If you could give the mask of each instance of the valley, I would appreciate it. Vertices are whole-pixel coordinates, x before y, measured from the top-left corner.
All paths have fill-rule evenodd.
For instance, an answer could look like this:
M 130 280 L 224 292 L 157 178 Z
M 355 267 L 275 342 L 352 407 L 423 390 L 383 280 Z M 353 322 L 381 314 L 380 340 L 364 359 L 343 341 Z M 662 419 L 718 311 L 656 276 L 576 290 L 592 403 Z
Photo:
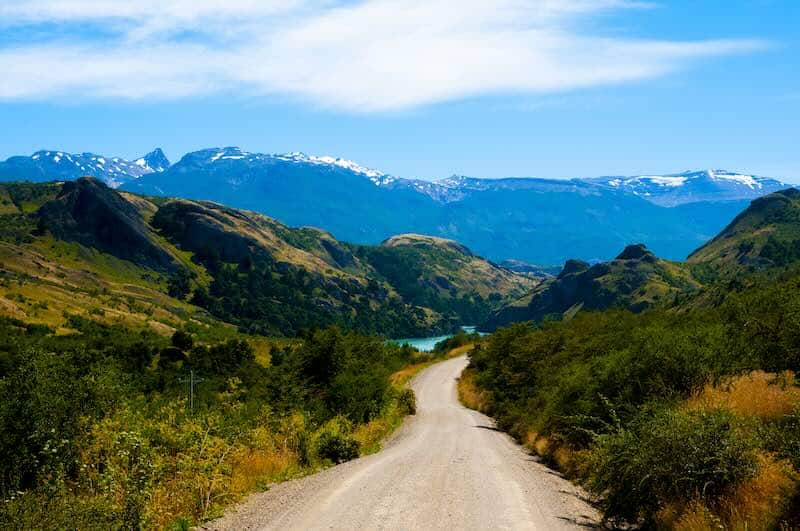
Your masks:
M 665 260 L 644 244 L 630 243 L 609 261 L 568 260 L 558 273 L 511 260 L 501 267 L 454 240 L 415 233 L 396 234 L 375 245 L 347 243 L 318 227 L 291 227 L 260 213 L 202 200 L 142 195 L 113 188 L 96 179 L 85 177 L 59 183 L 0 183 L 0 385 L 8 399 L 0 409 L 0 451 L 6 464 L 1 487 L 10 493 L 0 523 L 29 525 L 48 511 L 47 528 L 75 520 L 81 527 L 131 525 L 159 528 L 202 524 L 210 528 L 288 528 L 373 526 L 386 521 L 401 527 L 488 527 L 503 513 L 506 527 L 573 527 L 600 524 L 681 526 L 690 519 L 721 520 L 726 526 L 791 525 L 796 521 L 797 455 L 796 326 L 784 317 L 796 314 L 800 228 L 797 190 L 788 189 L 757 198 L 685 261 Z M 772 396 L 769 408 L 745 396 Z M 657 469 L 657 480 L 643 481 L 649 475 L 641 466 Z M 447 492 L 447 504 L 434 493 Z
M 0 490 L 0 531 L 456 530 L 800 531 L 800 49 L 798 0 L 715 2 L 616 0 L 227 0 L 0 0 Z

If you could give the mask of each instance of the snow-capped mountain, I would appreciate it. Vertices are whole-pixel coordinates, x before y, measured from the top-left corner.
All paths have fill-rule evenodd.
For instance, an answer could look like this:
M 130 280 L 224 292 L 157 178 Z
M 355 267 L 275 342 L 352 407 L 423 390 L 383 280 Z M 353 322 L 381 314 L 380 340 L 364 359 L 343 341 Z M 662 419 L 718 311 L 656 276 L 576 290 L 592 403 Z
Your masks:
M 274 155 L 274 157 L 283 160 L 293 162 L 320 165 L 326 165 L 339 167 L 367 177 L 376 184 L 384 184 L 393 180 L 393 177 L 380 171 L 362 166 L 350 160 L 329 156 L 310 156 L 302 152 L 292 152 L 286 154 Z
M 599 195 L 606 190 L 594 184 L 580 179 L 563 180 L 523 177 L 486 179 L 455 175 L 435 181 L 429 181 L 413 179 L 395 179 L 388 185 L 394 189 L 401 188 L 412 189 L 427 196 L 440 203 L 450 203 L 462 201 L 468 197 L 485 192 L 498 192 L 519 191 L 523 190 L 542 193 L 558 192 L 565 193 L 576 193 L 582 195 Z
M 397 179 L 390 175 L 380 171 L 360 165 L 351 160 L 330 156 L 322 156 L 308 155 L 302 152 L 293 152 L 281 154 L 272 154 L 256 153 L 245 151 L 238 147 L 229 147 L 205 149 L 185 155 L 176 165 L 179 169 L 191 166 L 195 168 L 216 166 L 220 168 L 226 168 L 233 165 L 237 170 L 246 172 L 247 168 L 252 168 L 265 165 L 272 165 L 289 164 L 299 167 L 308 166 L 317 167 L 321 169 L 344 170 L 349 173 L 365 177 L 377 185 L 386 185 Z M 231 180 L 234 184 L 238 179 L 234 176 Z
M 261 212 L 292 226 L 312 225 L 329 231 L 340 239 L 356 243 L 376 243 L 398 233 L 426 234 L 459 240 L 482 255 L 498 261 L 511 258 L 542 264 L 559 264 L 569 257 L 604 260 L 613 257 L 625 244 L 642 241 L 664 258 L 681 259 L 719 230 L 752 199 L 789 186 L 777 180 L 721 170 L 683 172 L 679 174 L 559 180 L 532 178 L 491 179 L 453 176 L 436 181 L 400 178 L 343 158 L 299 153 L 269 154 L 248 152 L 234 146 L 192 151 L 171 166 L 160 150 L 132 161 L 95 155 L 42 151 L 28 157 L 14 157 L 0 164 L 0 180 L 53 181 L 92 175 L 124 190 L 144 194 L 214 201 L 234 207 Z
M 133 161 L 129 161 L 118 157 L 108 157 L 91 153 L 72 154 L 61 151 L 41 150 L 29 156 L 14 156 L 0 163 L 0 181 L 29 181 L 36 182 L 66 180 L 73 180 L 83 176 L 92 176 L 102 180 L 111 187 L 116 188 L 127 182 L 148 174 L 162 172 L 169 168 L 169 162 L 161 149 L 159 148 Z
M 146 170 L 141 174 L 143 175 L 149 173 L 159 173 L 164 171 L 169 168 L 170 163 L 160 147 L 156 149 L 144 156 L 133 161 L 134 164 Z
M 789 185 L 776 179 L 729 171 L 728 170 L 712 170 L 688 171 L 682 173 L 665 175 L 648 175 L 628 177 L 605 177 L 586 179 L 588 182 L 634 194 L 659 205 L 668 207 L 703 201 L 715 201 L 753 199 L 772 192 L 787 188 Z

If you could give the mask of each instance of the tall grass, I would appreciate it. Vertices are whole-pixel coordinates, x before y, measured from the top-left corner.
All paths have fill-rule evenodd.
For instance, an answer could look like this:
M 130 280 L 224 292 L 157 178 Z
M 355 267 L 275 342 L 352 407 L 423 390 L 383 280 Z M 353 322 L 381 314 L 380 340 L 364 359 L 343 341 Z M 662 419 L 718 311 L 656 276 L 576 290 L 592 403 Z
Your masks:
M 795 375 L 791 370 L 776 374 L 759 370 L 729 378 L 718 384 L 708 384 L 695 394 L 686 402 L 685 407 L 691 410 L 705 410 L 723 407 L 740 415 L 755 417 L 766 420 L 778 418 L 791 413 L 800 401 L 800 387 L 794 386 Z
M 465 369 L 462 373 L 458 380 L 457 389 L 459 401 L 467 407 L 484 413 L 488 413 L 488 408 L 491 401 L 489 392 L 478 387 L 475 380 L 475 371 L 471 369 Z

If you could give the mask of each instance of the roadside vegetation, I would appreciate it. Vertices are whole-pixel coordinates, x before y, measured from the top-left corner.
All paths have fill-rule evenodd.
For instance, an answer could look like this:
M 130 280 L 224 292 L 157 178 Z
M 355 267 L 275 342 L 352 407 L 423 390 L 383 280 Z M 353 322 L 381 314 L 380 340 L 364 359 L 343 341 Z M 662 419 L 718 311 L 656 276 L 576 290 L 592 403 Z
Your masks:
M 236 334 L 226 327 L 218 330 L 189 325 L 166 338 L 149 331 L 103 324 L 73 316 L 69 327 L 77 333 L 57 337 L 49 327 L 0 318 L 0 473 L 0 529 L 59 528 L 96 529 L 185 528 L 220 514 L 224 507 L 249 492 L 379 449 L 380 443 L 414 408 L 414 397 L 401 380 L 394 384 L 392 375 L 413 364 L 428 361 L 413 349 L 386 344 L 383 340 L 330 329 L 312 332 L 297 340 L 259 338 Z M 194 371 L 195 387 L 190 400 L 190 371 Z
M 796 376 L 800 370 L 800 270 L 739 278 L 676 308 L 633 314 L 627 311 L 581 312 L 569 321 L 514 325 L 499 330 L 472 352 L 470 366 L 458 383 L 462 402 L 495 417 L 499 426 L 595 493 L 608 522 L 683 529 L 758 529 L 793 528 L 800 525 L 800 390 Z

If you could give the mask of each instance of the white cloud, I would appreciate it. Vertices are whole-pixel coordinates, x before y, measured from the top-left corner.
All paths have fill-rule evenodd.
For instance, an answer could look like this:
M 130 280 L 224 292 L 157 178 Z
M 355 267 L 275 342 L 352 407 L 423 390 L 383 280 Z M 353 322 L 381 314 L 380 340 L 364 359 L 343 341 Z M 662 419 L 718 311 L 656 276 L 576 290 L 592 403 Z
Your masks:
M 698 59 L 750 51 L 764 46 L 764 42 L 740 39 L 685 42 L 592 36 L 587 23 L 604 11 L 649 7 L 648 3 L 612 0 L 373 0 L 337 5 L 325 0 L 228 0 L 222 4 L 208 0 L 141 0 L 136 3 L 108 0 L 11 0 L 0 5 L 0 28 L 36 24 L 65 29 L 81 26 L 68 37 L 0 47 L 0 69 L 6 76 L 0 87 L 0 99 L 97 98 L 177 98 L 221 92 L 290 96 L 322 106 L 361 112 L 396 110 L 479 95 L 511 92 L 540 94 L 659 77 L 682 68 Z M 87 24 L 101 25 L 112 33 L 86 31 Z

